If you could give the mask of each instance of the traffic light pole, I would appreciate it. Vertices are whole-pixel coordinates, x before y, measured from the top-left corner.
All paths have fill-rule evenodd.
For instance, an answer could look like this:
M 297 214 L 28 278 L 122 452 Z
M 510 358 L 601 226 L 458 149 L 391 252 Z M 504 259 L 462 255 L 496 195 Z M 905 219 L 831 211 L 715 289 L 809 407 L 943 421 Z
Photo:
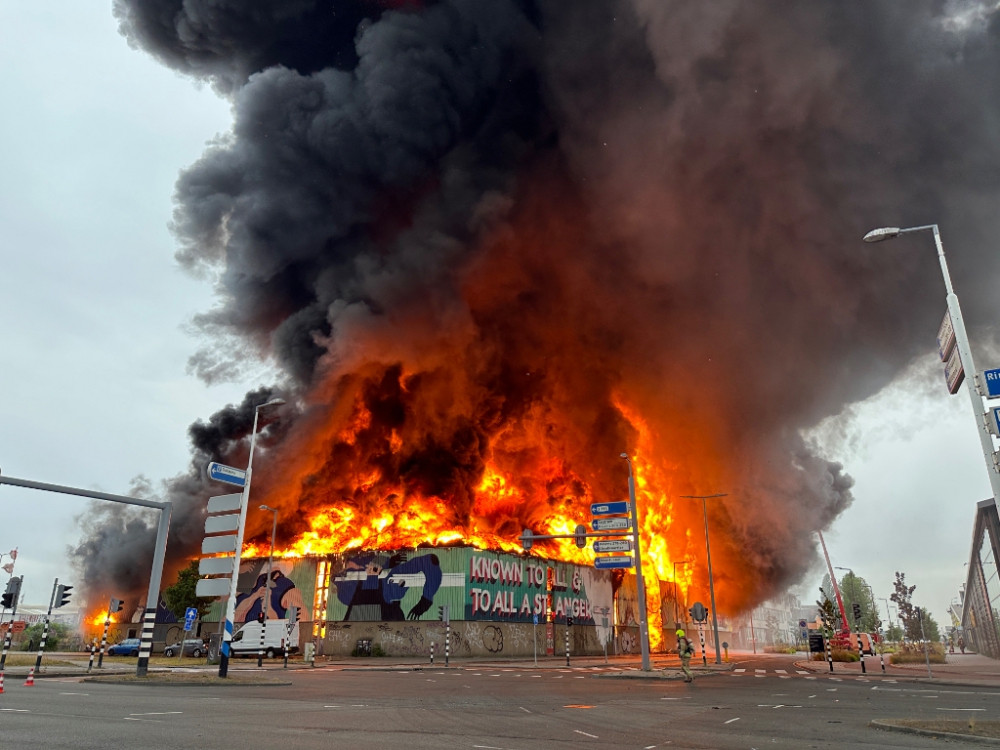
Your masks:
M 2 654 L 0 654 L 0 674 L 4 671 L 6 659 L 11 646 L 12 638 L 13 625 L 16 614 L 20 593 L 21 586 L 23 582 L 23 577 L 17 578 L 17 586 L 12 601 L 11 620 L 4 637 Z M 10 581 L 14 581 L 13 576 Z M 7 586 L 10 587 L 10 582 Z
M 152 638 L 156 611 L 159 600 L 162 571 L 172 509 L 171 502 L 158 502 L 84 489 L 0 476 L 0 484 L 72 495 L 155 509 L 160 511 L 151 575 L 143 621 L 142 638 L 136 672 L 137 677 L 144 677 L 147 673 L 149 659 L 152 647 Z
M 40 672 L 40 668 L 48 634 L 51 615 L 58 585 L 58 577 L 54 582 L 52 593 L 50 597 L 50 602 L 44 623 L 43 630 L 41 638 L 34 668 L 36 673 Z

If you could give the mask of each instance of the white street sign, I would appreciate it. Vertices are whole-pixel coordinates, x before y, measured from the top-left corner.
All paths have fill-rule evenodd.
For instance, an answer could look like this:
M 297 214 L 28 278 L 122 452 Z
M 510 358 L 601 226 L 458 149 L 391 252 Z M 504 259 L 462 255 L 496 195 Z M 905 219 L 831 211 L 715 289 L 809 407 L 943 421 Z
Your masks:
M 228 553 L 232 553 L 236 551 L 236 535 L 226 535 L 224 536 L 207 537 L 203 540 L 202 549 L 202 554 Z
M 964 381 L 965 375 L 960 357 L 958 348 L 954 347 L 945 365 L 945 375 L 949 393 L 953 395 L 958 391 Z
M 955 345 L 956 340 L 955 333 L 950 313 L 946 311 L 944 318 L 939 329 L 938 337 L 937 337 L 941 362 L 947 362 Z
M 234 557 L 228 555 L 227 557 L 203 558 L 199 561 L 199 574 L 203 576 L 211 575 L 232 574 L 234 563 Z
M 240 510 L 241 505 L 242 493 L 234 493 L 210 498 L 208 502 L 207 509 L 207 513 L 217 513 Z
M 623 552 L 632 552 L 632 544 L 631 540 L 595 540 L 593 544 L 594 551 L 598 553 Z
M 592 527 L 594 531 L 599 531 L 630 530 L 632 526 L 631 518 L 623 517 L 617 517 L 615 518 L 606 518 L 594 519 L 592 522 Z
M 208 597 L 215 598 L 229 596 L 231 580 L 228 576 L 223 578 L 203 579 L 199 580 L 196 585 L 196 595 L 199 597 Z
M 226 515 L 206 517 L 205 528 L 205 534 L 211 534 L 225 532 L 236 531 L 239 525 L 240 513 Z

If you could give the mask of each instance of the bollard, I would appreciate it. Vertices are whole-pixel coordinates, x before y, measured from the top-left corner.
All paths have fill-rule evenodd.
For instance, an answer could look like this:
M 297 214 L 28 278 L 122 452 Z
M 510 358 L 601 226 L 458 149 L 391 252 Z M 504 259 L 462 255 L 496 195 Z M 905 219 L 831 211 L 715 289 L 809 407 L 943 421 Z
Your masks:
M 434 663 L 434 654 L 435 646 L 434 642 L 430 642 L 430 663 L 432 667 Z
M 831 646 L 830 639 L 824 632 L 824 640 L 826 651 L 827 658 L 829 666 L 829 670 L 832 674 L 834 672 L 834 668 L 832 656 L 832 651 Z
M 567 624 L 565 631 L 565 644 L 566 666 L 569 667 L 570 665 L 570 658 L 569 635 L 569 625 Z
M 446 630 L 445 653 L 445 666 L 448 667 L 450 658 L 450 621 L 446 623 Z
M 91 672 L 93 667 L 96 648 L 96 639 L 91 645 L 90 652 L 89 661 L 87 669 L 87 673 Z
M 866 674 L 866 667 L 864 657 L 864 650 L 862 638 L 860 631 L 857 635 L 859 654 L 859 659 L 861 663 L 861 669 L 863 674 Z

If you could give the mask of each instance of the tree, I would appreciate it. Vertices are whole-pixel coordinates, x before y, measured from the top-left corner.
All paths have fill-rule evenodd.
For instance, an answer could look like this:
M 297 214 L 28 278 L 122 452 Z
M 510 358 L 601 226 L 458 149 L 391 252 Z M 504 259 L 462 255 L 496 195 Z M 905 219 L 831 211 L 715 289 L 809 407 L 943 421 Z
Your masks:
M 851 629 L 860 632 L 872 633 L 878 630 L 877 624 L 878 616 L 873 610 L 870 590 L 865 580 L 851 572 L 843 576 L 840 582 L 841 592 L 848 618 L 851 622 Z M 860 622 L 855 622 L 853 614 L 853 604 L 859 605 L 862 616 Z
M 820 591 L 822 598 L 816 602 L 818 613 L 823 623 L 824 633 L 829 639 L 833 634 L 838 616 L 835 605 L 821 586 Z
M 48 634 L 46 638 L 45 651 L 54 651 L 58 650 L 59 643 L 69 635 L 70 630 L 67 625 L 57 622 L 50 622 Z M 23 631 L 20 642 L 22 650 L 30 651 L 37 650 L 42 634 L 44 623 L 35 623 Z
M 163 591 L 163 599 L 167 607 L 179 620 L 183 620 L 187 608 L 193 607 L 198 610 L 199 618 L 204 617 L 213 602 L 212 598 L 196 597 L 196 590 L 197 582 L 201 577 L 198 570 L 198 561 L 194 560 L 187 567 L 178 572 L 177 579 L 174 584 Z
M 923 633 L 926 639 L 930 642 L 939 642 L 941 639 L 939 626 L 935 620 L 925 608 L 921 608 L 921 619 L 923 622 Z
M 905 582 L 905 573 L 895 572 L 894 591 L 890 598 L 897 606 L 900 619 L 903 624 L 905 638 L 912 641 L 920 641 L 920 622 L 916 614 L 915 608 L 912 603 L 912 595 L 915 590 L 916 586 L 907 586 Z
M 894 622 L 887 627 L 885 637 L 888 641 L 897 643 L 903 639 L 904 635 L 903 630 Z

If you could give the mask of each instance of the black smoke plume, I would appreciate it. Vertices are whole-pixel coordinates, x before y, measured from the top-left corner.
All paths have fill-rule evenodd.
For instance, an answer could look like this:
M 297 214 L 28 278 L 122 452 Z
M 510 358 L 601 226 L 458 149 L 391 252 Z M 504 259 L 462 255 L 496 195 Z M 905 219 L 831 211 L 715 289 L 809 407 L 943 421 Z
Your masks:
M 877 391 L 931 347 L 945 305 L 939 274 L 927 238 L 871 247 L 858 243 L 865 230 L 885 224 L 941 223 L 968 321 L 980 342 L 995 337 L 997 191 L 1000 173 L 998 46 L 1000 14 L 987 3 L 934 1 L 801 4 L 765 0 L 689 3 L 670 0 L 445 0 L 418 2 L 287 0 L 262 6 L 233 0 L 115 0 L 115 12 L 127 41 L 184 74 L 209 82 L 233 103 L 234 128 L 179 177 L 174 222 L 182 266 L 219 272 L 219 306 L 197 320 L 206 331 L 245 343 L 283 369 L 291 407 L 267 440 L 275 456 L 310 453 L 310 462 L 265 482 L 262 489 L 282 502 L 285 541 L 302 531 L 312 511 L 338 504 L 360 510 L 429 493 L 441 499 L 456 525 L 478 522 L 507 537 L 573 492 L 620 495 L 622 466 L 614 457 L 642 440 L 626 409 L 647 421 L 659 458 L 673 466 L 670 493 L 728 491 L 711 516 L 720 533 L 721 584 L 733 611 L 799 580 L 814 558 L 813 531 L 827 527 L 851 501 L 851 478 L 802 439 L 802 431 Z M 239 461 L 257 393 L 193 429 L 192 471 L 166 485 L 178 502 L 173 560 L 193 554 L 206 489 L 201 471 L 208 457 Z M 482 513 L 474 493 L 488 464 L 503 466 L 536 503 Z M 90 519 L 77 559 L 99 550 L 108 571 L 122 570 L 114 540 L 136 531 Z M 360 409 L 373 419 L 348 440 L 324 427 Z M 679 528 L 666 533 L 673 555 L 698 555 Z M 196 356 L 195 368 L 210 372 L 221 355 L 208 350 Z M 350 477 L 374 471 L 381 482 L 361 492 Z M 537 479 L 554 455 L 562 462 L 557 479 Z

